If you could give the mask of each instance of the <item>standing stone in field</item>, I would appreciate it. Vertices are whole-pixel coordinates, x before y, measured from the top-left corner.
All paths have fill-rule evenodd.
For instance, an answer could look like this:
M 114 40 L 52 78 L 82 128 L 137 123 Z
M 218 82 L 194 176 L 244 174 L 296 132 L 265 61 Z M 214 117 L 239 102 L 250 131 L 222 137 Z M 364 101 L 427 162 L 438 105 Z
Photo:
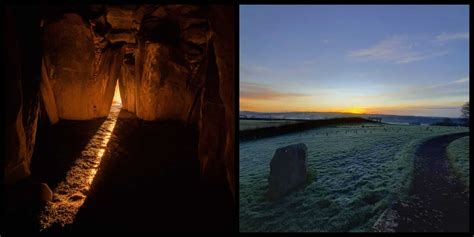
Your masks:
M 298 144 L 291 145 L 284 147 L 278 148 L 275 153 L 271 161 L 270 166 L 271 169 L 269 179 L 269 189 L 267 195 L 269 199 L 273 200 L 277 199 L 292 190 L 305 183 L 307 174 L 307 149 L 306 144 L 300 143 Z

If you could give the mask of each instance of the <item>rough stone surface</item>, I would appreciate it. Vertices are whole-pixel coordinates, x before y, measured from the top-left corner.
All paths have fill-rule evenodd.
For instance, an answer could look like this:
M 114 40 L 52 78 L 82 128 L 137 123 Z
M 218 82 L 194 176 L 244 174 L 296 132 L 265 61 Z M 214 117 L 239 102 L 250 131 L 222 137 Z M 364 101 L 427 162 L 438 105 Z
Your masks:
M 207 73 L 204 85 L 203 93 L 201 93 L 200 110 L 198 155 L 200 163 L 200 173 L 203 178 L 207 180 L 226 180 L 226 174 L 224 158 L 224 152 L 226 133 L 225 129 L 220 129 L 225 126 L 225 109 L 219 94 L 219 79 L 213 47 L 210 47 L 207 68 Z
M 185 5 L 170 5 L 114 6 L 106 5 L 84 6 L 71 5 L 45 8 L 47 13 L 34 21 L 29 21 L 35 14 L 39 16 L 45 12 L 33 7 L 24 16 L 29 27 L 12 27 L 6 31 L 7 67 L 16 69 L 6 76 L 7 98 L 13 98 L 7 107 L 6 128 L 6 183 L 13 184 L 30 176 L 30 164 L 35 141 L 40 99 L 41 103 L 41 124 L 49 122 L 54 124 L 61 120 L 87 120 L 108 116 L 115 87 L 118 79 L 124 109 L 136 113 L 138 118 L 146 120 L 177 120 L 189 129 L 199 128 L 198 157 L 193 159 L 200 162 L 201 174 L 219 184 L 202 190 L 217 199 L 231 198 L 225 184 L 235 195 L 234 122 L 234 59 L 235 53 L 233 7 L 208 7 Z M 55 200 L 47 186 L 41 184 L 34 190 L 41 200 Z M 22 35 L 18 37 L 11 31 L 15 28 L 21 29 Z M 79 194 L 71 197 L 74 202 L 83 200 Z M 34 161 L 42 163 L 45 157 L 35 156 Z M 205 198 L 210 205 L 217 202 L 211 198 Z M 222 218 L 220 214 L 215 214 L 215 218 Z M 209 222 L 210 228 L 216 222 Z
M 188 41 L 198 45 L 206 44 L 208 40 L 208 33 L 207 29 L 199 28 L 192 28 L 185 30 L 183 33 L 183 39 L 186 41 Z
M 171 8 L 167 6 L 162 9 L 145 9 L 138 34 L 138 48 L 135 56 L 136 94 L 137 92 L 136 111 L 137 116 L 145 120 L 177 120 L 197 126 L 197 119 L 191 115 L 197 114 L 193 110 L 199 107 L 194 106 L 198 98 L 203 82 L 203 67 L 208 39 L 204 40 L 202 45 L 197 45 L 187 40 L 183 33 L 182 22 L 189 21 L 185 13 L 197 11 L 202 8 L 187 8 L 183 6 L 175 6 Z M 203 20 L 207 16 L 201 16 Z M 174 103 L 169 103 L 170 99 Z
M 135 34 L 134 32 L 122 32 L 118 33 L 111 33 L 106 36 L 108 40 L 112 43 L 124 42 L 128 43 L 132 43 L 132 44 L 136 43 Z
M 235 196 L 235 159 L 234 155 L 235 143 L 235 126 L 234 122 L 235 118 L 235 92 L 234 88 L 235 84 L 234 72 L 235 68 L 235 53 L 234 10 L 234 6 L 211 6 L 209 14 L 210 16 L 211 29 L 214 35 L 212 41 L 214 45 L 219 77 L 219 93 L 224 105 L 225 111 L 226 136 L 224 152 L 225 166 L 226 166 L 228 183 L 233 196 Z
M 133 12 L 132 7 L 118 6 L 108 6 L 107 9 L 107 14 L 106 16 L 107 22 L 111 24 L 112 28 L 117 29 L 132 29 L 133 24 L 132 23 L 133 17 L 132 19 Z
M 119 79 L 119 84 L 120 90 L 123 109 L 125 109 L 131 112 L 135 112 L 136 96 L 137 96 L 136 87 L 135 67 L 133 55 L 130 54 L 126 55 L 121 67 Z
M 6 23 L 4 47 L 6 51 L 4 61 L 6 63 L 5 86 L 6 97 L 8 101 L 6 104 L 5 129 L 5 173 L 4 180 L 6 187 L 12 186 L 30 176 L 30 166 L 32 154 L 34 149 L 37 127 L 39 108 L 39 85 L 41 58 L 40 46 L 34 39 L 39 37 L 40 33 L 39 24 L 40 20 L 38 16 L 34 14 L 35 10 L 31 8 L 19 9 L 13 9 L 9 8 L 5 17 Z M 24 21 L 20 18 L 28 16 L 28 21 Z
M 158 43 L 145 43 L 139 42 L 140 52 L 137 57 L 137 62 L 142 65 L 143 70 L 136 70 L 137 76 L 137 92 L 139 96 L 137 97 L 136 112 L 138 117 L 147 120 L 177 120 L 185 122 L 193 101 L 195 91 L 187 88 L 186 83 L 189 73 L 186 67 L 172 60 L 172 56 L 174 49 L 165 45 Z M 173 101 L 173 103 L 168 102 Z
M 92 63 L 94 60 L 94 44 L 90 30 L 84 23 L 79 15 L 70 13 L 65 15 L 59 21 L 53 22 L 45 26 L 43 39 L 45 68 L 47 76 L 42 78 L 45 83 L 50 85 L 54 96 L 54 101 L 59 118 L 70 119 L 86 119 L 93 118 L 97 116 L 89 106 L 90 95 L 86 95 L 83 91 L 85 86 L 85 82 L 92 79 L 93 70 Z M 48 101 L 44 101 L 46 107 L 52 106 Z
M 47 184 L 43 183 L 40 183 L 39 186 L 40 192 L 40 196 L 41 200 L 46 202 L 47 201 L 52 201 L 53 193 L 52 191 Z
M 96 100 L 99 105 L 98 107 L 98 112 L 100 115 L 100 117 L 104 117 L 108 115 L 111 107 L 117 81 L 124 56 L 124 51 L 122 47 L 109 47 L 104 51 L 103 51 L 101 56 L 97 70 L 94 75 L 94 84 L 89 87 L 94 88 L 101 98 Z
M 268 197 L 273 200 L 277 199 L 305 183 L 307 176 L 307 148 L 305 144 L 301 143 L 279 148 L 277 149 L 271 161 L 270 166 L 271 171 L 268 179 L 269 183 Z
M 52 89 L 48 76 L 44 62 L 44 60 L 42 60 L 42 73 L 41 75 L 42 77 L 40 85 L 41 96 L 45 110 L 51 124 L 56 124 L 59 120 L 59 118 L 53 90 Z
M 44 53 L 44 71 L 42 79 L 42 91 L 49 92 L 42 96 L 49 116 L 55 122 L 56 115 L 53 111 L 55 106 L 58 119 L 83 120 L 107 116 L 109 111 L 117 77 L 123 57 L 122 49 L 109 46 L 103 49 L 95 47 L 91 31 L 80 16 L 72 13 L 67 13 L 60 20 L 51 22 L 45 26 L 43 39 Z

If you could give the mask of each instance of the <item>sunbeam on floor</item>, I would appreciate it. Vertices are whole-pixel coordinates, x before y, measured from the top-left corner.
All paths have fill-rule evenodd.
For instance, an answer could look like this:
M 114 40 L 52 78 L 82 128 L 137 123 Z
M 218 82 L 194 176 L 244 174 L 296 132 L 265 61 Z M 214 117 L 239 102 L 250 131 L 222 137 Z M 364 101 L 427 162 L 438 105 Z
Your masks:
M 52 201 L 48 202 L 40 216 L 40 227 L 42 231 L 47 229 L 56 223 L 62 226 L 73 223 L 77 213 L 87 197 L 88 192 L 99 168 L 103 157 L 107 150 L 107 146 L 114 130 L 121 107 L 120 98 L 118 94 L 118 100 L 114 100 L 108 117 L 100 127 L 95 135 L 91 139 L 66 175 L 65 179 L 58 185 L 54 192 Z

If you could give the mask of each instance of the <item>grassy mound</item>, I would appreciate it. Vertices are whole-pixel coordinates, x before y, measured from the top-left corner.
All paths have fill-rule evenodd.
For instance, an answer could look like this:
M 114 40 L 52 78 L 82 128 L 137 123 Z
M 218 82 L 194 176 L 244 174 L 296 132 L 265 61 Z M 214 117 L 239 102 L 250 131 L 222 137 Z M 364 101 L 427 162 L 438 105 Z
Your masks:
M 467 137 L 460 138 L 454 141 L 447 147 L 447 151 L 448 157 L 456 175 L 469 187 L 469 136 L 465 136 Z

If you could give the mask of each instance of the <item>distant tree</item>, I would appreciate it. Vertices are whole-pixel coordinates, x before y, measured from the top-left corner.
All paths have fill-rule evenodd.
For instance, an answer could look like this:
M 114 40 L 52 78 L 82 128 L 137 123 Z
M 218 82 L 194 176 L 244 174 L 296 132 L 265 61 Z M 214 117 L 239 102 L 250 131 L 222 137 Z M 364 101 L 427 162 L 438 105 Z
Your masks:
M 467 102 L 462 106 L 461 111 L 462 115 L 460 116 L 463 118 L 466 125 L 469 126 L 469 102 Z
M 444 126 L 455 126 L 455 122 L 454 124 L 452 120 L 448 118 L 444 118 L 441 122 L 434 123 L 431 125 Z
M 443 118 L 442 124 L 447 125 L 452 125 L 453 123 L 451 119 L 447 118 L 445 118 L 444 120 Z

